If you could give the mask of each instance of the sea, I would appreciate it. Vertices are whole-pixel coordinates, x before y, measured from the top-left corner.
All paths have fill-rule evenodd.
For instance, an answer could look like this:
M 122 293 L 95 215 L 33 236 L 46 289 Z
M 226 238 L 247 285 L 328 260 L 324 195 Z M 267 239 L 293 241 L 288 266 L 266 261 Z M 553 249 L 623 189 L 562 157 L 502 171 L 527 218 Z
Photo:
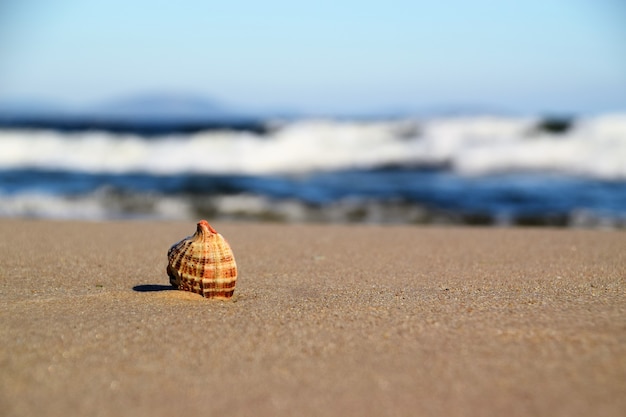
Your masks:
M 403 224 L 459 224 L 501 226 L 539 226 L 625 229 L 626 225 L 626 112 L 591 116 L 562 118 L 490 115 L 366 118 L 309 117 L 187 123 L 145 123 L 71 122 L 57 120 L 5 123 L 0 127 L 0 218 L 84 219 L 88 220 L 131 219 L 221 220 L 289 222 Z

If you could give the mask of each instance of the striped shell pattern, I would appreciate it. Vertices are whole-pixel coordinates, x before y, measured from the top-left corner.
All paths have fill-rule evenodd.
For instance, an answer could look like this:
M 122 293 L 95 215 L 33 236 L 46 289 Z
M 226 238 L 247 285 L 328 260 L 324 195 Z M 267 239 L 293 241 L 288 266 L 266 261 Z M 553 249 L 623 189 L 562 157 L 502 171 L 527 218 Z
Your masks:
M 230 299 L 234 293 L 237 276 L 237 269 L 233 253 L 227 241 L 208 224 L 207 220 L 201 220 L 197 225 L 197 231 L 192 235 L 173 245 L 168 252 L 169 263 L 167 269 L 171 284 L 180 290 L 194 292 L 207 298 Z

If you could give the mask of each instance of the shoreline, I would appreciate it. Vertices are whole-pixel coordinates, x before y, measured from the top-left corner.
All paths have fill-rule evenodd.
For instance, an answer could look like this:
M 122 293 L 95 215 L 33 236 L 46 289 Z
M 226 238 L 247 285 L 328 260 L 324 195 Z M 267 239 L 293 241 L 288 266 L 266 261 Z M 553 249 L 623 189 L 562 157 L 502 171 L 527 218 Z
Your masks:
M 0 414 L 15 416 L 41 415 L 164 416 L 171 414 L 285 416 L 291 415 L 560 416 L 622 416 L 626 410 L 626 244 L 626 232 L 568 229 L 353 225 L 331 225 L 211 222 L 233 247 L 240 273 L 233 301 L 206 300 L 197 295 L 170 289 L 165 271 L 167 248 L 195 230 L 195 222 L 128 221 L 96 222 L 0 219 L 1 346 Z

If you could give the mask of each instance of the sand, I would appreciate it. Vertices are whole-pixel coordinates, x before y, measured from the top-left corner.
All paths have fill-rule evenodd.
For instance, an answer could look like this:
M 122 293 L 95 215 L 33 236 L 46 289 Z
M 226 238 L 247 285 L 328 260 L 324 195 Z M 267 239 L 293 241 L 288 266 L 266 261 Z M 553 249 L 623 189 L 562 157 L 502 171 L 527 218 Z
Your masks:
M 194 223 L 129 222 L 93 223 L 15 220 L 0 220 L 0 416 L 349 416 L 626 416 L 626 232 L 577 230 L 295 225 L 213 223 L 232 245 L 241 273 L 233 301 L 210 301 L 193 294 L 171 290 L 165 272 L 167 248 L 196 229 Z

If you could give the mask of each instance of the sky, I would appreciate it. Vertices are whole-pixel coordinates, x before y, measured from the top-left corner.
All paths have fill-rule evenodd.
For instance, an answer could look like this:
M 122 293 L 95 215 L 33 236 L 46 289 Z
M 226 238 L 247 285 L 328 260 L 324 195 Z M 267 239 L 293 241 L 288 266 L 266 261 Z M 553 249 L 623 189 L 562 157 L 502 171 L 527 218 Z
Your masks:
M 316 113 L 406 112 L 430 110 L 479 109 L 533 113 L 594 113 L 626 111 L 626 2 L 619 0 L 464 0 L 431 1 L 411 0 L 324 0 L 297 2 L 284 0 L 246 1 L 179 0 L 175 1 L 147 0 L 0 0 L 0 102 L 45 102 L 81 106 L 152 92 L 202 95 L 237 108 L 289 110 Z

